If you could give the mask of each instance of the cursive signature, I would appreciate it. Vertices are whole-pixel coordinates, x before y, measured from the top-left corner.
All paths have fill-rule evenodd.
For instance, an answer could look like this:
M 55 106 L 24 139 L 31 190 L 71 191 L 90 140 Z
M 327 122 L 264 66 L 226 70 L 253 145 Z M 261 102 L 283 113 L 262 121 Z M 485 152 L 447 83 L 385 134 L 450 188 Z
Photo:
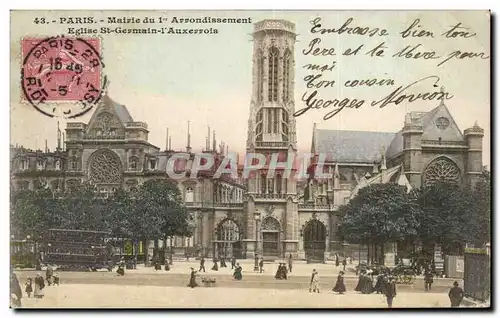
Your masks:
M 394 104 L 397 105 L 405 101 L 412 102 L 419 100 L 435 100 L 452 99 L 454 96 L 442 91 L 427 92 L 415 94 L 406 94 L 405 91 L 417 84 L 424 81 L 430 80 L 434 80 L 433 87 L 437 87 L 440 80 L 439 76 L 433 75 L 415 81 L 404 87 L 400 86 L 395 90 L 385 97 L 377 101 L 373 101 L 371 104 L 372 106 L 376 106 L 380 104 L 380 109 L 390 104 Z

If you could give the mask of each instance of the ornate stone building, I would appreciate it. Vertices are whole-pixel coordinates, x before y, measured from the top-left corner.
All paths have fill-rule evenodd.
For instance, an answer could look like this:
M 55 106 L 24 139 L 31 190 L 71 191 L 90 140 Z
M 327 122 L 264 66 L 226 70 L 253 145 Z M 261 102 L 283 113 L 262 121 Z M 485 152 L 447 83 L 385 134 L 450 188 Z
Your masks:
M 267 174 L 271 158 L 276 155 L 279 162 L 284 163 L 297 154 L 294 110 L 295 24 L 282 20 L 265 20 L 254 24 L 253 43 L 253 83 L 246 149 L 248 153 L 261 153 L 267 158 L 266 166 L 246 179 L 232 179 L 225 175 L 219 179 L 214 179 L 213 174 L 225 155 L 224 145 L 218 149 L 214 134 L 211 146 L 209 131 L 204 152 L 215 156 L 215 168 L 201 174 L 195 179 L 175 180 L 194 219 L 194 236 L 190 238 L 173 238 L 165 243 L 179 253 L 184 253 L 185 249 L 201 251 L 207 256 L 220 255 L 252 258 L 257 254 L 269 259 L 281 258 L 292 254 L 294 258 L 324 260 L 347 249 L 338 236 L 338 207 L 345 203 L 363 187 L 376 183 L 396 182 L 409 188 L 441 180 L 453 181 L 466 186 L 474 185 L 482 170 L 482 140 L 484 132 L 477 124 L 461 133 L 444 102 L 427 113 L 408 113 L 399 132 L 348 131 L 313 129 L 311 152 L 315 154 L 311 161 L 309 170 L 312 175 L 309 180 L 298 180 L 296 168 L 288 175 L 279 167 L 273 175 Z M 190 171 L 194 157 L 188 133 L 186 151 L 172 151 L 168 141 L 164 151 L 148 142 L 149 129 L 146 123 L 134 121 L 125 106 L 115 102 L 106 94 L 88 123 L 67 123 L 65 141 L 58 128 L 58 148 L 54 151 L 33 151 L 18 147 L 11 148 L 12 187 L 25 188 L 50 187 L 58 190 L 73 182 L 87 180 L 95 184 L 103 195 L 107 195 L 119 187 L 129 188 L 151 179 L 166 179 L 167 160 L 177 153 L 188 153 L 190 158 L 175 169 Z M 313 172 L 321 159 L 325 161 L 324 172 L 332 175 L 328 178 L 316 178 Z

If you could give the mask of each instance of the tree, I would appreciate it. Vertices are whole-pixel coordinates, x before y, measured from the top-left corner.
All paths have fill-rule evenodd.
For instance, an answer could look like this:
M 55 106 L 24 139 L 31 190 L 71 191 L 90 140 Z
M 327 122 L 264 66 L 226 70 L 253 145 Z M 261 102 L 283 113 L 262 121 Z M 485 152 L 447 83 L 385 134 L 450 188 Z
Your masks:
M 103 213 L 102 212 L 105 208 L 106 201 L 103 198 L 99 197 L 96 187 L 88 182 L 83 182 L 69 186 L 59 199 L 63 209 L 63 214 L 61 222 L 61 227 L 65 229 L 84 230 L 106 230 L 106 225 Z
M 186 208 L 183 203 L 179 189 L 174 183 L 164 180 L 151 180 L 142 184 L 133 194 L 133 202 L 132 215 L 128 214 L 130 221 L 128 229 L 136 238 L 146 241 L 175 236 L 190 236 L 190 231 L 189 216 Z M 146 263 L 148 261 L 147 248 L 145 250 Z
M 420 214 L 419 208 L 415 201 L 411 199 L 406 190 L 406 187 L 395 184 L 375 184 L 361 189 L 357 195 L 346 205 L 340 208 L 341 215 L 343 215 L 341 223 L 341 232 L 345 239 L 350 242 L 375 246 L 375 253 L 379 247 L 380 249 L 381 262 L 383 262 L 383 247 L 385 243 L 408 240 L 409 241 L 414 240 L 418 233 L 417 231 L 419 224 L 418 217 Z
M 476 242 L 480 237 L 480 225 L 478 217 L 478 206 L 474 199 L 472 191 L 454 184 L 444 183 L 435 183 L 431 185 L 423 187 L 415 191 L 417 201 L 422 211 L 420 219 L 419 236 L 424 245 L 442 244 L 445 254 L 457 254 L 466 242 Z
M 483 244 L 491 241 L 491 174 L 488 170 L 483 170 L 481 177 L 478 183 L 476 183 L 474 190 L 474 199 L 477 205 L 478 209 L 478 216 L 479 225 L 481 228 L 480 233 L 482 234 L 480 238 L 478 243 Z
M 34 244 L 34 251 L 36 264 L 35 265 L 38 269 L 37 245 L 42 241 L 46 232 L 51 228 L 58 227 L 60 220 L 60 205 L 58 200 L 54 198 L 52 191 L 48 187 L 35 190 L 21 190 L 12 192 L 11 201 L 11 226 L 13 230 L 14 236 L 23 237 L 30 236 Z M 53 213 L 48 213 L 49 210 Z

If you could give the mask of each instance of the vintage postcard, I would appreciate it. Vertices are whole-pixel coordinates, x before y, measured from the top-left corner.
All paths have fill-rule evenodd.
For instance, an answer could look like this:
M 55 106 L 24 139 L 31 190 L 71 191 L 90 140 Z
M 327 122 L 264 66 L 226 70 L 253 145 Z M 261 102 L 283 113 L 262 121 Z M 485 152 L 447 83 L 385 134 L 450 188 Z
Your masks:
M 10 173 L 11 199 L 10 210 L 11 308 L 389 308 L 490 307 L 491 126 L 490 122 L 491 12 L 485 11 L 22 11 L 10 11 Z

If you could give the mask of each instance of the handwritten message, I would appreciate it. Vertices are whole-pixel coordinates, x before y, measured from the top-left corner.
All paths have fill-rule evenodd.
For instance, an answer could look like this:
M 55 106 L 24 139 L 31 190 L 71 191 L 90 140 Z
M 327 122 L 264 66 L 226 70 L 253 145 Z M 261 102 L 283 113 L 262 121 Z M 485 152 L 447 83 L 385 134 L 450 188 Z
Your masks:
M 462 51 L 457 49 L 441 52 L 434 51 L 427 40 L 425 44 L 415 42 L 431 39 L 438 41 L 455 41 L 459 39 L 466 41 L 477 36 L 476 32 L 461 22 L 442 30 L 434 30 L 426 27 L 419 19 L 415 19 L 399 30 L 390 30 L 383 28 L 362 25 L 353 18 L 349 18 L 338 28 L 327 26 L 320 16 L 310 21 L 309 34 L 313 37 L 300 52 L 311 61 L 301 66 L 309 73 L 303 77 L 306 87 L 301 99 L 305 107 L 299 109 L 294 113 L 295 117 L 301 116 L 311 110 L 328 109 L 323 119 L 327 120 L 335 116 L 345 108 L 351 108 L 358 109 L 366 104 L 382 108 L 391 104 L 396 105 L 405 102 L 411 103 L 420 100 L 448 100 L 454 97 L 451 93 L 447 92 L 440 88 L 440 77 L 432 74 L 403 85 L 399 84 L 393 74 L 386 74 L 384 78 L 347 79 L 339 82 L 337 72 L 339 65 L 338 56 L 349 58 L 357 56 L 365 56 L 366 67 L 368 71 L 373 63 L 378 63 L 382 59 L 413 60 L 425 60 L 429 63 L 434 63 L 436 68 L 446 67 L 452 61 L 457 60 L 465 62 L 469 61 L 489 59 L 489 53 L 478 51 Z M 373 86 L 380 87 L 390 87 L 391 92 L 383 96 L 377 96 L 373 101 L 355 97 L 355 90 Z M 348 37 L 357 37 L 369 39 L 381 39 L 376 46 L 362 44 L 354 47 L 345 47 L 339 48 L 339 42 Z M 331 89 L 340 87 L 352 91 L 351 98 L 342 98 L 331 96 Z M 429 82 L 429 90 L 417 93 L 408 93 L 409 89 L 422 82 Z M 389 37 L 398 37 L 398 43 L 404 43 L 398 47 L 387 44 Z M 325 57 L 331 57 L 331 62 L 327 64 L 321 64 Z M 332 42 L 338 46 L 331 45 Z

